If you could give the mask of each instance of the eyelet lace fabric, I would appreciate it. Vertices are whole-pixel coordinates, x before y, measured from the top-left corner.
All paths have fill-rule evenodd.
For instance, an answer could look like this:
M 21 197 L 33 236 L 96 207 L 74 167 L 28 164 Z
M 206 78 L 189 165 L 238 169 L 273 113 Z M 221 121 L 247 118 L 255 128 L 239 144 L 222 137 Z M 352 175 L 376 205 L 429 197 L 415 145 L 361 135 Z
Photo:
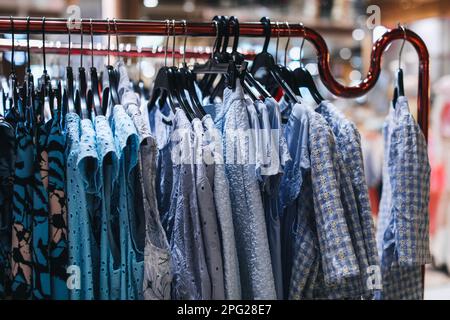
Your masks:
M 213 185 L 213 194 L 219 227 L 223 261 L 224 273 L 225 298 L 231 300 L 241 299 L 241 289 L 238 258 L 237 253 L 237 244 L 235 238 L 229 186 L 225 171 L 225 167 L 223 161 L 222 138 L 221 132 L 215 128 L 214 123 L 210 115 L 206 115 L 202 120 L 205 131 L 205 145 L 204 152 L 205 158 L 210 152 L 212 163 L 208 166 L 214 168 L 212 185 Z
M 97 199 L 99 183 L 98 156 L 96 148 L 95 132 L 91 120 L 81 120 L 76 113 L 68 113 L 66 117 L 67 133 L 67 145 L 66 149 L 67 165 L 66 169 L 67 185 L 67 192 L 69 238 L 69 276 L 74 276 L 69 280 L 70 300 L 92 300 L 98 298 L 99 286 L 98 271 L 99 259 L 97 231 L 100 225 L 98 204 Z
M 236 150 L 236 144 L 229 140 L 226 135 L 227 132 L 236 132 L 236 130 L 250 130 L 248 116 L 245 105 L 244 95 L 241 86 L 237 82 L 235 91 L 225 88 L 224 95 L 223 116 L 218 117 L 218 123 L 222 123 L 223 144 L 226 174 L 230 184 L 230 195 L 233 213 L 233 219 L 236 241 L 239 245 L 237 249 L 239 262 L 242 293 L 242 299 L 276 299 L 276 295 L 268 241 L 263 206 L 258 182 L 255 173 L 255 164 L 248 164 L 248 151 L 254 149 L 247 144 L 252 143 L 252 139 L 244 139 L 243 144 L 238 146 L 241 150 Z M 238 155 L 243 150 L 243 163 L 236 163 L 236 159 L 227 158 L 227 155 Z

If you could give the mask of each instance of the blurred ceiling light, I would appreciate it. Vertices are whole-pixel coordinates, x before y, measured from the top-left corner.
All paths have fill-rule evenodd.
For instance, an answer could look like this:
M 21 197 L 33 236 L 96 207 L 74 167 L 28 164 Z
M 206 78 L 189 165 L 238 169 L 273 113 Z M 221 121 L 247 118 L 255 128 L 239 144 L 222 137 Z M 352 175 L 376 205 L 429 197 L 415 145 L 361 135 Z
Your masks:
M 159 3 L 158 0 L 144 0 L 144 2 L 143 2 L 145 7 L 152 8 L 157 7 Z
M 193 12 L 195 9 L 195 2 L 192 0 L 186 0 L 183 5 L 183 10 L 186 12 Z
M 141 61 L 141 69 L 144 76 L 144 77 L 148 78 L 152 78 L 155 75 L 156 71 L 154 65 L 146 60 L 142 60 L 144 61 Z
M 364 39 L 365 35 L 365 33 L 363 29 L 357 28 L 358 29 L 354 29 L 352 33 L 352 36 L 355 41 L 362 41 Z
M 350 49 L 348 48 L 342 48 L 339 52 L 340 57 L 344 60 L 347 60 L 351 58 L 352 57 L 352 53 Z
M 291 60 L 298 60 L 299 58 L 300 52 L 300 48 L 298 47 L 292 47 L 289 51 L 288 55 Z
M 361 80 L 362 76 L 361 72 L 357 70 L 353 70 L 349 73 L 349 77 L 351 81 L 359 82 Z
M 352 67 L 356 69 L 356 68 L 360 68 L 362 65 L 362 61 L 361 57 L 357 56 L 353 56 L 350 61 Z
M 386 27 L 379 25 L 381 26 L 376 26 L 373 30 L 373 42 L 376 42 L 388 29 Z

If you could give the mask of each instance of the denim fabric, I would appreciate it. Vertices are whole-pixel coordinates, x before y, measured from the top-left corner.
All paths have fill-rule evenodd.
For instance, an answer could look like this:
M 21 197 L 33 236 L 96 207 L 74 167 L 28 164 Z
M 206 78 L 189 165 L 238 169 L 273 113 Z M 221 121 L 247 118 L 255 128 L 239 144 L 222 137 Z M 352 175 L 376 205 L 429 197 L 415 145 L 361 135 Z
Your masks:
M 0 115 L 0 136 L 3 137 L 0 141 L 0 228 L 0 299 L 4 299 L 11 294 L 11 252 L 12 210 L 14 179 L 14 167 L 16 155 L 16 151 L 15 122 L 11 123 Z
M 120 299 L 125 300 L 143 299 L 144 250 L 144 240 L 145 235 L 144 230 L 145 224 L 144 217 L 140 216 L 141 210 L 137 210 L 135 202 L 135 189 L 139 182 L 137 175 L 138 170 L 139 148 L 139 136 L 132 120 L 125 111 L 122 105 L 116 105 L 113 109 L 112 116 L 110 121 L 119 162 L 118 177 L 113 190 L 113 199 L 112 206 L 116 212 L 113 214 L 118 217 L 120 237 L 121 284 L 120 289 Z
M 95 148 L 96 144 L 95 134 L 91 120 L 81 120 L 76 113 L 67 113 L 66 118 L 67 143 L 66 151 L 67 166 L 66 170 L 67 184 L 66 188 L 68 195 L 67 200 L 69 239 L 69 260 L 70 270 L 69 274 L 74 276 L 70 286 L 70 300 L 92 300 L 98 298 L 99 288 L 98 270 L 99 260 L 98 244 L 95 234 L 100 225 L 95 206 L 95 195 L 98 191 L 99 181 L 98 156 Z M 77 288 L 77 277 L 81 277 L 79 282 L 81 287 Z
M 220 243 L 218 222 L 213 193 L 213 187 L 214 167 L 206 164 L 203 157 L 204 139 L 204 132 L 201 120 L 196 118 L 192 120 L 192 125 L 194 136 L 193 150 L 194 154 L 195 185 L 197 193 L 198 204 L 206 257 L 206 261 L 211 281 L 211 299 L 216 300 L 225 300 L 224 275 L 221 242 Z
M 171 247 L 173 276 L 172 293 L 172 299 L 187 299 L 191 300 L 202 299 L 211 300 L 211 281 L 207 266 L 204 242 L 197 199 L 193 158 L 193 133 L 191 125 L 184 112 L 178 108 L 173 121 L 174 130 L 171 139 L 171 146 L 174 166 L 173 181 L 169 214 L 174 217 L 173 229 L 169 242 Z
M 356 297 L 360 296 L 364 298 L 373 298 L 373 288 L 367 286 L 368 281 L 375 276 L 372 270 L 379 270 L 379 265 L 378 256 L 375 239 L 375 231 L 369 202 L 367 186 L 365 180 L 361 147 L 360 136 L 355 125 L 347 119 L 344 116 L 334 105 L 327 101 L 323 101 L 316 110 L 323 116 L 332 130 L 335 136 L 339 154 L 343 160 L 344 165 L 341 169 L 342 174 L 341 178 L 341 197 L 345 212 L 350 234 L 358 261 L 361 274 L 361 279 L 354 279 L 354 283 L 348 283 L 345 289 L 349 296 L 353 295 Z
M 337 150 L 333 134 L 323 118 L 312 109 L 304 104 L 297 104 L 293 106 L 288 125 L 286 127 L 286 137 L 293 162 L 285 167 L 286 171 L 282 189 L 282 204 L 288 206 L 288 211 L 292 210 L 291 206 L 297 206 L 297 215 L 290 219 L 295 221 L 293 226 L 287 224 L 286 230 L 293 227 L 293 239 L 288 239 L 291 244 L 293 254 L 291 278 L 289 288 L 289 297 L 293 299 L 312 298 L 354 298 L 346 292 L 341 290 L 346 281 L 360 275 L 359 267 L 346 221 L 339 188 L 342 177 L 340 160 Z M 307 133 L 309 137 L 301 137 L 302 133 Z M 308 256 L 312 256 L 312 260 L 303 259 Z
M 238 82 L 234 91 L 227 88 L 224 91 L 224 102 L 222 114 L 216 118 L 219 129 L 222 125 L 224 155 L 226 172 L 230 185 L 230 193 L 233 212 L 233 218 L 236 240 L 238 244 L 238 255 L 243 299 L 276 299 L 276 293 L 271 262 L 264 212 L 258 181 L 255 175 L 255 165 L 250 163 L 249 150 L 252 150 L 252 139 L 246 139 L 240 135 L 235 136 L 237 129 L 243 132 L 250 129 L 244 94 L 241 86 Z M 236 144 L 236 137 L 239 143 Z
M 280 197 L 280 201 L 282 225 L 282 253 L 284 298 L 289 298 L 289 291 L 296 290 L 292 295 L 292 298 L 303 298 L 307 279 L 310 277 L 311 267 L 318 263 L 317 244 L 317 240 L 314 236 L 311 227 L 307 224 L 308 218 L 313 220 L 314 208 L 312 201 L 311 176 L 311 169 L 309 153 L 309 118 L 307 113 L 302 111 L 299 105 L 299 111 L 297 115 L 293 114 L 290 117 L 288 122 L 285 127 L 285 135 L 290 155 L 293 161 L 286 163 L 284 176 L 283 175 L 279 193 Z M 299 261 L 304 262 L 304 266 L 296 266 L 295 275 L 300 279 L 293 281 L 293 288 L 290 290 L 291 282 L 291 275 L 293 271 L 294 253 L 294 248 L 295 242 L 298 242 L 297 248 L 304 248 L 296 251 L 303 256 Z M 297 235 L 297 228 L 300 230 Z
M 173 165 L 171 157 L 170 140 L 170 136 L 174 126 L 170 124 L 174 116 L 168 104 L 166 104 L 161 111 L 156 105 L 149 113 L 149 118 L 150 130 L 153 137 L 155 137 L 158 150 L 157 154 L 156 177 L 156 194 L 158 209 L 161 218 L 161 222 L 168 238 L 171 237 L 173 226 L 173 217 L 169 211 L 170 206 L 171 194 L 173 187 L 174 180 L 173 175 Z
M 113 209 L 111 202 L 113 187 L 117 178 L 119 166 L 112 130 L 105 116 L 99 115 L 95 117 L 94 123 L 96 134 L 96 147 L 98 155 L 99 164 L 101 201 L 101 224 L 100 247 L 99 293 L 99 299 L 106 300 L 116 300 L 120 298 L 120 284 L 121 278 L 119 245 L 114 242 L 111 217 L 112 219 Z
M 261 175 L 261 193 L 265 215 L 271 258 L 276 290 L 278 299 L 283 299 L 283 280 L 282 269 L 281 246 L 281 228 L 279 208 L 279 196 L 278 198 L 280 180 L 282 175 L 280 172 L 281 168 L 280 162 L 281 158 L 279 153 L 278 138 L 280 135 L 279 129 L 272 129 L 270 120 L 268 106 L 264 103 L 260 101 L 255 101 L 255 107 L 258 112 L 260 129 L 259 132 L 262 158 Z
M 225 169 L 223 161 L 222 136 L 221 132 L 214 127 L 214 123 L 210 115 L 206 115 L 202 120 L 205 131 L 205 141 L 204 154 L 205 158 L 210 160 L 208 166 L 214 170 L 210 183 L 213 187 L 213 192 L 215 207 L 217 214 L 219 229 L 219 234 L 221 243 L 224 274 L 225 298 L 229 300 L 234 300 L 241 299 L 241 289 L 237 251 L 237 244 L 235 239 L 229 185 L 229 183 L 225 173 Z
M 410 112 L 406 97 L 399 97 L 395 109 L 391 109 L 383 130 L 385 144 L 383 174 L 383 188 L 380 206 L 379 221 L 377 235 L 383 278 L 383 286 L 382 299 L 423 299 L 423 287 L 420 269 L 422 265 L 431 262 L 429 247 L 429 217 L 428 213 L 429 199 L 430 168 L 428 158 L 426 141 L 419 127 Z

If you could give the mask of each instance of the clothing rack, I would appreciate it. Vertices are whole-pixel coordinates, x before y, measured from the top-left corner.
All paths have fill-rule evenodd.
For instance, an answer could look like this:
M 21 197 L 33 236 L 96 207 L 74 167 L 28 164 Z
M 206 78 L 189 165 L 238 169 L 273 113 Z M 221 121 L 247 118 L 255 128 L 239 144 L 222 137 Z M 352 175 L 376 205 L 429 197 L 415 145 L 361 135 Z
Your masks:
M 364 79 L 358 84 L 354 86 L 345 86 L 338 82 L 332 74 L 330 67 L 330 53 L 324 39 L 317 31 L 307 27 L 300 23 L 288 24 L 271 22 L 271 33 L 277 37 L 300 37 L 310 42 L 317 51 L 319 75 L 324 85 L 330 92 L 339 97 L 354 98 L 367 94 L 374 86 L 379 78 L 383 53 L 389 44 L 396 40 L 404 40 L 409 42 L 417 52 L 419 60 L 418 81 L 418 104 L 417 121 L 426 139 L 428 138 L 429 107 L 430 103 L 429 56 L 428 50 L 423 40 L 414 32 L 408 29 L 400 27 L 386 31 L 373 45 L 371 54 L 369 71 Z M 155 21 L 133 20 L 97 20 L 84 19 L 72 20 L 53 18 L 45 18 L 45 26 L 42 18 L 21 18 L 13 17 L 14 34 L 42 34 L 44 30 L 46 34 L 81 34 L 90 35 L 92 30 L 92 35 L 127 36 L 163 36 L 170 35 L 194 37 L 215 37 L 217 32 L 214 22 Z M 259 22 L 245 22 L 239 24 L 241 37 L 264 37 L 264 26 Z M 12 33 L 11 17 L 0 17 L 0 33 Z M 424 276 L 424 266 L 421 272 Z M 89 54 L 89 48 L 85 54 Z
M 338 82 L 331 73 L 330 64 L 330 54 L 324 39 L 317 31 L 297 23 L 287 25 L 283 23 L 278 24 L 271 22 L 271 28 L 272 34 L 282 37 L 301 37 L 312 43 L 317 51 L 319 72 L 322 82 L 330 92 L 337 96 L 347 98 L 354 98 L 367 94 L 375 85 L 380 75 L 382 55 L 389 44 L 396 40 L 405 40 L 411 43 L 417 52 L 419 60 L 418 93 L 418 109 L 417 120 L 426 138 L 428 134 L 428 127 L 430 94 L 429 71 L 429 53 L 424 41 L 413 31 L 399 27 L 386 32 L 373 44 L 370 62 L 370 67 L 365 79 L 355 86 L 345 86 Z M 145 35 L 149 36 L 180 35 L 185 35 L 189 37 L 216 37 L 216 30 L 214 22 L 153 21 L 135 20 L 91 20 L 87 19 L 71 20 L 56 18 L 46 18 L 44 28 L 45 34 L 67 34 L 70 30 L 70 34 L 80 34 L 82 28 L 83 34 L 90 35 L 92 26 L 92 35 L 123 35 L 132 36 Z M 21 18 L 13 17 L 15 34 L 43 34 L 43 18 Z M 245 22 L 240 24 L 240 37 L 264 37 L 264 26 L 258 22 Z M 0 17 L 0 33 L 12 33 L 10 17 Z

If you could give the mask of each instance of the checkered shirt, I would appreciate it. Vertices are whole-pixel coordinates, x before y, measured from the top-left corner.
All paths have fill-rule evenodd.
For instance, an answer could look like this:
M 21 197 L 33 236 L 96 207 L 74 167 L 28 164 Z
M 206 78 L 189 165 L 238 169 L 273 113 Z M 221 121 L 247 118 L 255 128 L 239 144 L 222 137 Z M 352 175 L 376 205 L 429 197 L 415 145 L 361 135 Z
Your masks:
M 392 109 L 386 121 L 383 132 L 385 144 L 385 156 L 383 170 L 383 190 L 381 199 L 377 237 L 382 269 L 384 291 L 380 298 L 385 299 L 423 299 L 423 287 L 420 269 L 422 264 L 431 263 L 431 255 L 429 249 L 429 218 L 428 211 L 429 199 L 430 167 L 427 152 L 427 145 L 424 136 L 409 110 L 407 99 L 399 96 L 395 110 Z
M 359 293 L 363 298 L 373 297 L 373 290 L 367 286 L 367 282 L 372 275 L 371 270 L 375 267 L 379 267 L 379 261 L 375 238 L 375 230 L 369 201 L 367 185 L 365 179 L 360 135 L 355 125 L 349 120 L 331 103 L 327 101 L 323 101 L 320 105 L 317 110 L 325 119 L 335 135 L 339 155 L 343 161 L 343 166 L 341 166 L 341 170 L 343 177 L 341 180 L 341 196 L 343 203 L 349 229 L 358 260 L 361 273 L 361 278 L 353 283 L 349 283 L 347 287 L 348 295 L 358 296 Z
M 310 170 L 303 182 L 302 190 L 297 202 L 298 208 L 294 246 L 294 254 L 289 297 L 293 299 L 342 298 L 350 298 L 354 297 L 355 288 L 360 289 L 360 269 L 353 245 L 345 214 L 344 205 L 340 188 L 342 180 L 346 176 L 342 174 L 343 163 L 338 153 L 333 133 L 323 117 L 305 105 L 295 105 L 291 114 L 302 113 L 309 118 L 308 139 Z M 294 143 L 296 139 L 286 139 Z M 303 108 L 300 113 L 296 108 Z M 357 282 L 357 287 L 353 284 Z

